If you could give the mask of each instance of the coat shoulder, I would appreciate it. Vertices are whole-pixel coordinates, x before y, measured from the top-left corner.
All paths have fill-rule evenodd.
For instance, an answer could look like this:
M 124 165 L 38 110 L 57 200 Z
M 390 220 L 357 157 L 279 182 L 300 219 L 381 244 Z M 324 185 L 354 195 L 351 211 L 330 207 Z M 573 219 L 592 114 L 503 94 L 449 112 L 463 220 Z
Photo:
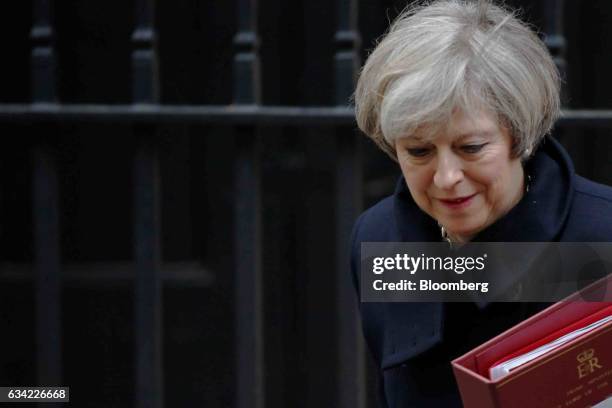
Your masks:
M 574 200 L 568 220 L 566 231 L 566 236 L 573 241 L 597 242 L 598 241 L 612 241 L 612 187 L 594 182 L 579 176 L 576 176 Z
M 602 184 L 592 181 L 580 176 L 576 176 L 576 180 L 575 189 L 577 195 L 580 196 L 580 195 L 601 201 L 601 205 L 602 204 L 612 205 L 612 187 L 607 185 Z
M 358 242 L 374 242 L 396 240 L 397 232 L 397 227 L 394 220 L 394 201 L 393 196 L 388 196 L 377 203 L 362 213 L 356 222 L 353 231 L 354 240 Z

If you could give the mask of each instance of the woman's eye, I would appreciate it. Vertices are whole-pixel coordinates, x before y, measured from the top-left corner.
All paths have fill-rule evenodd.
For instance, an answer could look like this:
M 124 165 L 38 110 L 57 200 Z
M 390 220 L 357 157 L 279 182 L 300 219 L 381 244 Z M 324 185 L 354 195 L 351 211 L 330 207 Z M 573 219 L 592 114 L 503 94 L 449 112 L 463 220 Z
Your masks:
M 487 143 L 482 143 L 484 144 L 470 144 L 461 146 L 461 150 L 466 153 L 472 154 L 480 152 L 482 149 Z
M 408 148 L 407 151 L 411 156 L 419 158 L 427 156 L 430 152 L 430 148 Z

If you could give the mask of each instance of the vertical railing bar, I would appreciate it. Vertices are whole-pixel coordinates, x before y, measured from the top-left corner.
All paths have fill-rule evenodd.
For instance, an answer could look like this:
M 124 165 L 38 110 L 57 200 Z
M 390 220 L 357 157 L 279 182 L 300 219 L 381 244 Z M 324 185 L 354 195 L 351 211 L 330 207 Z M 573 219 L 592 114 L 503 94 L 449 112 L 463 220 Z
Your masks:
M 261 178 L 259 147 L 259 140 L 256 129 L 249 127 L 236 127 L 235 132 L 236 149 L 234 182 L 235 194 L 235 288 L 236 360 L 235 364 L 236 376 L 236 395 L 235 406 L 239 408 L 263 408 L 265 404 L 263 307 L 261 259 Z M 234 103 L 240 105 L 256 105 L 260 103 L 261 93 L 257 29 L 257 0 L 237 0 L 237 14 L 238 31 L 234 38 Z
M 53 28 L 51 22 L 51 0 L 34 0 L 33 7 L 33 24 L 30 33 L 30 38 L 32 43 L 31 66 L 31 98 L 33 103 L 52 103 L 56 101 L 57 96 L 56 83 L 56 73 Z
M 259 104 L 261 100 L 261 95 L 259 51 L 259 39 L 257 33 L 257 0 L 237 0 L 238 12 L 238 31 L 234 38 L 235 55 L 234 60 L 234 95 L 233 100 L 235 104 L 246 105 L 250 105 Z
M 335 102 L 337 106 L 346 106 L 352 94 L 359 66 L 359 49 L 361 40 L 357 28 L 357 0 L 337 0 L 337 29 L 335 35 L 335 46 L 336 50 L 334 58 L 335 92 Z
M 36 291 L 37 381 L 39 386 L 62 386 L 62 336 L 61 313 L 61 269 L 59 203 L 59 189 L 57 161 L 55 153 L 48 144 L 38 141 L 33 151 L 33 178 L 32 185 L 35 265 L 36 275 Z M 33 103 L 52 103 L 56 101 L 57 91 L 53 32 L 51 20 L 51 0 L 33 0 L 33 22 L 30 37 L 32 43 L 31 62 L 31 99 Z M 52 137 L 53 129 L 46 129 L 47 138 Z
M 62 377 L 62 365 L 61 340 L 62 336 L 61 319 L 61 284 L 59 216 L 59 192 L 57 164 L 55 160 L 55 156 L 49 148 L 41 145 L 34 148 L 33 195 L 33 207 L 36 274 L 36 295 L 37 303 L 36 310 L 37 332 L 37 360 L 38 382 L 40 386 L 61 385 Z
M 566 40 L 564 34 L 564 28 L 565 0 L 546 0 L 544 3 L 544 18 L 543 22 L 544 42 L 548 49 L 559 72 L 562 79 L 561 86 L 561 102 L 562 108 L 566 108 L 570 98 L 569 91 L 569 78 L 567 77 L 566 54 Z M 555 137 L 563 143 L 569 151 L 573 152 L 574 164 L 577 168 L 581 168 L 590 167 L 591 163 L 585 162 L 586 152 L 593 149 L 592 143 L 586 144 L 583 138 L 576 138 L 571 135 L 575 132 L 571 130 L 555 131 Z
M 235 205 L 235 244 L 236 274 L 235 278 L 236 314 L 236 372 L 237 380 L 236 407 L 241 408 L 263 408 L 265 404 L 264 373 L 264 347 L 261 254 L 261 220 L 260 164 L 256 137 L 238 129 L 235 165 L 235 190 L 237 195 Z
M 564 34 L 564 24 L 563 26 L 565 0 L 546 0 L 544 13 L 545 17 L 544 22 L 544 28 L 545 36 L 544 41 L 550 52 L 557 67 L 564 81 L 564 85 L 562 91 L 562 102 L 565 103 L 568 97 L 567 93 L 566 62 L 565 56 L 566 48 L 566 42 Z
M 338 348 L 337 352 L 338 364 L 338 370 L 337 377 L 338 381 L 339 399 L 338 407 L 344 408 L 353 407 L 362 408 L 366 406 L 366 380 L 365 349 L 360 328 L 358 310 L 356 303 L 356 298 L 350 277 L 349 265 L 350 259 L 350 234 L 352 226 L 362 209 L 362 186 L 361 153 L 360 145 L 353 135 L 337 135 L 336 187 L 336 226 L 337 292 Z
M 350 237 L 351 228 L 362 207 L 362 173 L 361 153 L 358 135 L 354 133 L 347 134 L 345 130 L 337 134 L 337 149 L 335 194 L 336 210 L 337 307 L 338 333 L 338 404 L 339 408 L 362 408 L 366 406 L 366 380 L 365 349 L 361 333 L 354 292 L 351 284 L 349 267 Z M 335 101 L 337 106 L 346 106 L 353 91 L 356 77 L 359 67 L 359 53 L 360 39 L 357 29 L 357 0 L 337 0 L 337 30 L 335 36 L 336 51 L 334 60 L 335 90 Z
M 132 66 L 133 80 L 132 97 L 134 103 L 152 104 L 159 102 L 159 91 L 158 64 L 156 44 L 156 35 L 153 24 L 154 20 L 154 0 L 136 0 L 136 24 L 132 36 Z
M 142 141 L 136 153 L 134 167 L 135 243 L 134 253 L 137 271 L 135 297 L 136 343 L 135 353 L 136 357 L 136 389 L 137 407 L 142 408 L 161 408 L 163 404 L 163 391 L 161 339 L 162 323 L 161 278 L 159 189 L 160 185 L 157 154 L 153 140 L 149 147 Z
M 146 126 L 139 126 L 134 129 L 137 144 L 134 159 L 134 258 L 137 271 L 134 302 L 135 332 L 135 405 L 140 408 L 161 408 L 164 404 L 164 397 L 162 365 L 162 309 L 161 248 L 160 238 L 161 234 L 160 196 L 161 192 L 158 151 L 156 137 L 157 128 Z M 154 104 L 159 102 L 159 88 L 158 65 L 154 24 L 154 0 L 136 0 L 135 9 L 135 26 L 132 36 L 132 99 L 135 104 Z

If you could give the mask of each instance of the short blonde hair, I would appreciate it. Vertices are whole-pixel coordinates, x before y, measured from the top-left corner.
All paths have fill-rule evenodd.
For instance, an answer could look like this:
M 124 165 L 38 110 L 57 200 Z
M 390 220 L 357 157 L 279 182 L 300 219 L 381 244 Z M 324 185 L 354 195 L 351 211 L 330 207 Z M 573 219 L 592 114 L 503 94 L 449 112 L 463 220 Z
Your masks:
M 514 142 L 513 155 L 526 159 L 552 127 L 559 114 L 560 106 L 559 95 L 560 81 L 559 74 L 546 47 L 533 31 L 511 12 L 488 1 L 450 0 L 439 0 L 410 7 L 402 12 L 368 58 L 360 74 L 354 97 L 357 123 L 361 130 L 378 144 L 380 148 L 397 161 L 394 139 L 413 134 L 417 129 L 447 123 L 455 109 L 461 109 L 468 113 L 484 108 L 496 115 L 499 122 L 509 128 Z

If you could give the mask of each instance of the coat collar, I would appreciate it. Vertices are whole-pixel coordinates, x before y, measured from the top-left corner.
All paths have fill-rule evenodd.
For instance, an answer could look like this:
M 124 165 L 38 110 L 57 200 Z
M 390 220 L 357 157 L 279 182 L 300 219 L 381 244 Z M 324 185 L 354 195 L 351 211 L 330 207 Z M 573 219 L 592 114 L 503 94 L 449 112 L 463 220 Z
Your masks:
M 534 155 L 525 165 L 525 169 L 531 178 L 530 188 L 518 204 L 504 216 L 475 237 L 473 241 L 490 242 L 548 242 L 557 240 L 567 219 L 574 193 L 574 169 L 568 154 L 558 142 L 551 137 L 546 137 Z M 399 178 L 394 195 L 394 215 L 399 236 L 404 242 L 429 242 L 441 240 L 440 231 L 436 221 L 418 208 L 411 196 L 403 177 Z

